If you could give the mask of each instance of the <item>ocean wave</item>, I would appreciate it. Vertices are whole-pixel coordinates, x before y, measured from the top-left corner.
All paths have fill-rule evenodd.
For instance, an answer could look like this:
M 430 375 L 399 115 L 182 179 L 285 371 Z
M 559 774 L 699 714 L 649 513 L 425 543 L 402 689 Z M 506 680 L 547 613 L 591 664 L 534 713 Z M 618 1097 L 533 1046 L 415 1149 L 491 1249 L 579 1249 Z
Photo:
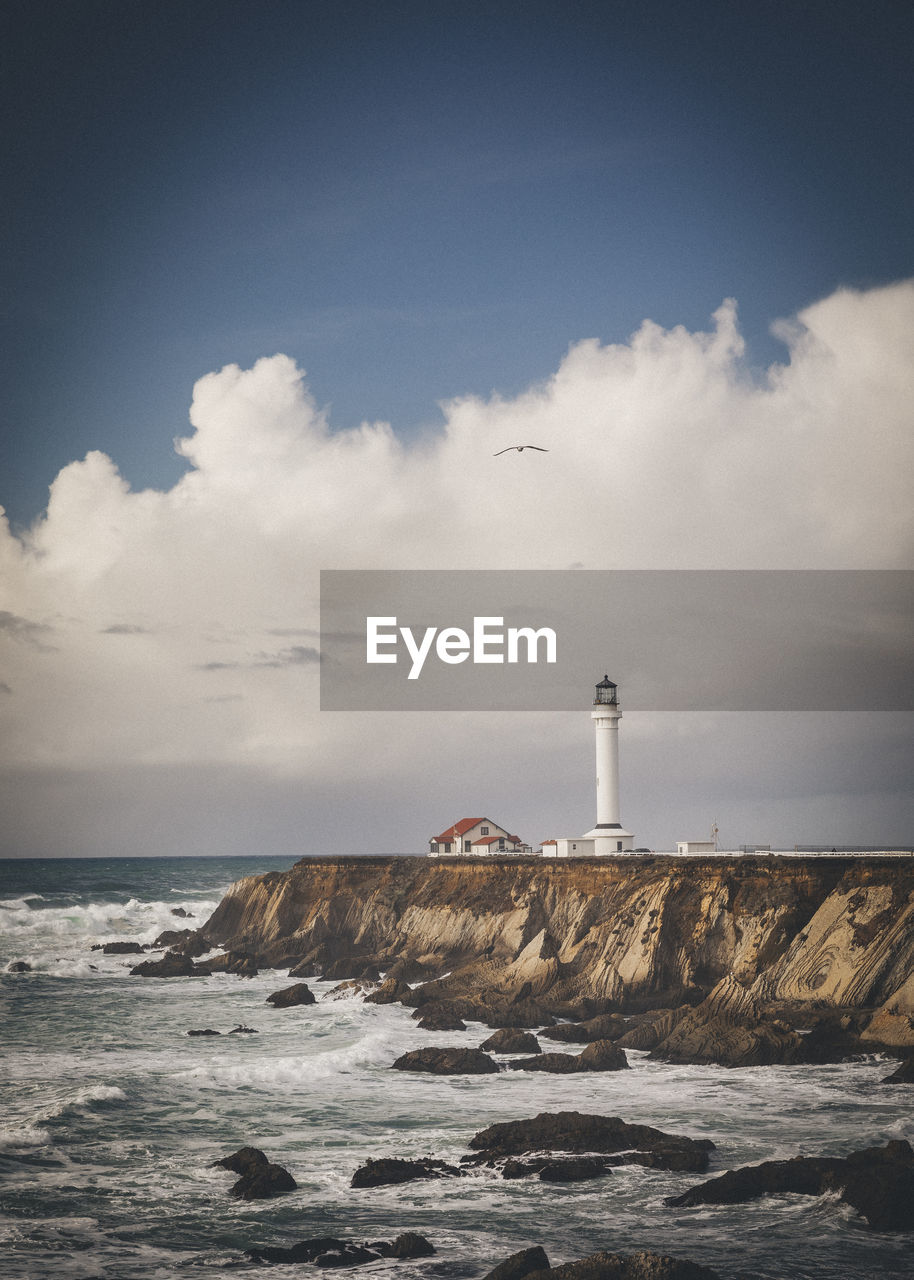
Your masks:
M 74 1113 L 83 1113 L 108 1105 L 115 1105 L 128 1101 L 128 1096 L 119 1086 L 95 1085 L 80 1089 L 75 1094 L 59 1099 L 43 1109 L 36 1118 L 39 1124 L 49 1123 Z
M 384 1032 L 370 1032 L 350 1046 L 304 1055 L 248 1058 L 231 1064 L 209 1063 L 176 1073 L 175 1079 L 190 1080 L 204 1087 L 222 1088 L 232 1086 L 239 1088 L 260 1087 L 267 1089 L 277 1086 L 300 1085 L 303 1080 L 315 1081 L 390 1066 L 391 1056 L 389 1039 Z
M 51 1142 L 51 1135 L 48 1130 L 33 1124 L 26 1123 L 16 1126 L 0 1126 L 0 1149 L 5 1151 L 47 1145 Z

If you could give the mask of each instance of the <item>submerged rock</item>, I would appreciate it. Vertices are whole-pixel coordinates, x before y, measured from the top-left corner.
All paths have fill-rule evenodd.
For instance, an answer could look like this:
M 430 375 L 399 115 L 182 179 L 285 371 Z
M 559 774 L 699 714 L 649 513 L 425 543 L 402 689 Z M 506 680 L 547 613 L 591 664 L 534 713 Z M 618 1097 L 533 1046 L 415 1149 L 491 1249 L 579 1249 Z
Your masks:
M 190 1037 L 207 1037 L 218 1036 L 222 1035 L 219 1031 L 208 1028 L 204 1029 L 192 1029 L 187 1031 L 186 1034 Z
M 287 1248 L 265 1246 L 248 1251 L 248 1256 L 256 1262 L 310 1262 L 322 1267 L 347 1267 L 376 1261 L 382 1258 L 405 1260 L 435 1255 L 434 1246 L 424 1237 L 415 1233 L 404 1233 L 392 1241 L 381 1241 L 359 1244 L 332 1237 L 322 1237 L 299 1242 Z
M 840 1192 L 840 1198 L 859 1212 L 874 1230 L 909 1230 L 914 1222 L 914 1151 L 906 1140 L 894 1140 L 883 1146 L 856 1151 L 846 1158 L 826 1157 L 798 1157 L 788 1160 L 770 1161 L 729 1171 L 668 1200 L 668 1204 L 678 1207 L 712 1204 L 737 1204 L 769 1194 L 789 1193 L 816 1196 L 835 1191 Z
M 282 989 L 273 993 L 266 998 L 266 1002 L 271 1004 L 277 1009 L 306 1005 L 316 1004 L 316 998 L 306 983 L 299 983 L 290 987 Z
M 494 1124 L 476 1134 L 469 1143 L 470 1149 L 480 1154 L 469 1159 L 475 1163 L 492 1162 L 500 1158 L 550 1151 L 565 1151 L 584 1154 L 603 1153 L 623 1153 L 620 1162 L 679 1171 L 703 1171 L 707 1169 L 709 1151 L 715 1148 L 710 1140 L 670 1134 L 646 1125 L 629 1124 L 617 1117 L 605 1117 L 572 1112 L 542 1113 L 533 1118 Z
M 234 1153 L 213 1163 L 213 1167 L 224 1168 L 242 1175 L 229 1192 L 233 1196 L 247 1200 L 272 1198 L 294 1190 L 298 1187 L 293 1177 L 284 1167 L 270 1162 L 262 1150 L 251 1147 L 243 1147 Z
M 460 1168 L 441 1161 L 428 1158 L 413 1160 L 393 1158 L 383 1158 L 375 1160 L 370 1159 L 353 1174 L 350 1184 L 352 1188 L 365 1188 L 386 1185 L 395 1185 L 417 1180 L 437 1179 L 444 1177 L 461 1176 L 463 1172 Z
M 426 1047 L 405 1053 L 392 1064 L 392 1069 L 439 1074 L 484 1074 L 497 1073 L 500 1067 L 491 1057 L 480 1049 L 445 1047 Z
M 484 1041 L 480 1047 L 484 1050 L 506 1054 L 539 1054 L 543 1051 L 536 1037 L 531 1032 L 513 1028 L 503 1028 L 496 1031 Z
M 102 944 L 100 948 L 103 954 L 143 954 L 145 950 L 144 945 L 134 941 L 114 941 Z
M 484 1280 L 522 1280 L 533 1271 L 547 1270 L 550 1264 L 544 1249 L 540 1246 L 533 1246 L 513 1254 L 485 1275 Z
M 227 1034 L 258 1034 L 258 1030 L 244 1025 L 240 1024 L 231 1029 L 231 1031 Z
M 19 960 L 17 961 L 12 961 L 7 967 L 7 972 L 12 973 L 22 973 L 31 972 L 31 965 L 24 961 Z

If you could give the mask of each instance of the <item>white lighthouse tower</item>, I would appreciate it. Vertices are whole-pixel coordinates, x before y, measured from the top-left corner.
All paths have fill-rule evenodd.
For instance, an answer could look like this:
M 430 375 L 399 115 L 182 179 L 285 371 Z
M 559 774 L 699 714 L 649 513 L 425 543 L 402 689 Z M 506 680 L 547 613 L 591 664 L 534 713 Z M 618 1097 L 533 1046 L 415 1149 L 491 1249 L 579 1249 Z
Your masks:
M 632 851 L 634 836 L 622 827 L 620 819 L 619 780 L 619 721 L 621 717 L 617 686 L 606 674 L 596 686 L 592 714 L 596 743 L 596 787 L 597 817 L 596 826 L 583 837 L 594 842 L 593 852 L 597 857 Z

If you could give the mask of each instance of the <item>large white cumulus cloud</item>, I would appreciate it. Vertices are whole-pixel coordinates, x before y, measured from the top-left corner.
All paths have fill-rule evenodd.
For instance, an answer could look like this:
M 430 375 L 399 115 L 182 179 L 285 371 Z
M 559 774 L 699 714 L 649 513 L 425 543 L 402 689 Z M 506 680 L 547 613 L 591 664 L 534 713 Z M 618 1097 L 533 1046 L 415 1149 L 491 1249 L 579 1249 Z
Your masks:
M 762 376 L 749 375 L 733 303 L 722 304 L 707 334 L 646 324 L 626 344 L 577 343 L 550 378 L 513 399 L 467 397 L 445 405 L 445 431 L 405 444 L 387 423 L 334 433 L 293 361 L 281 355 L 206 375 L 195 387 L 190 434 L 176 445 L 192 468 L 169 492 L 132 492 L 108 457 L 95 452 L 65 468 L 52 483 L 47 512 L 22 539 L 0 524 L 0 732 L 3 767 L 16 771 L 221 766 L 336 786 L 353 767 L 351 726 L 316 712 L 317 574 L 320 568 L 908 567 L 912 554 L 911 484 L 914 447 L 914 281 L 865 292 L 841 290 L 778 326 L 789 357 Z M 404 760 L 421 753 L 425 727 L 417 719 L 400 727 Z M 550 452 L 492 455 L 507 445 L 531 442 Z M 370 753 L 385 731 L 366 729 L 363 750 Z

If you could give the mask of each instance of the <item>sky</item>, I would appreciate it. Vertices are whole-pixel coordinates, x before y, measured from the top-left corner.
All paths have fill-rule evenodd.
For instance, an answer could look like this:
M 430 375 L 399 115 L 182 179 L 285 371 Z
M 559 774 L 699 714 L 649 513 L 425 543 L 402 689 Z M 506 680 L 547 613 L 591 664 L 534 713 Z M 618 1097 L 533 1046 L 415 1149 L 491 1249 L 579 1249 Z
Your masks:
M 483 813 L 532 841 L 586 831 L 593 823 L 592 671 L 581 671 L 581 712 L 322 713 L 318 710 L 320 569 L 910 569 L 914 398 L 914 12 L 899 3 L 588 3 L 362 2 L 10 0 L 1 15 L 4 236 L 0 575 L 0 856 L 416 852 L 456 817 Z M 622 718 L 622 818 L 640 845 L 662 849 L 720 826 L 723 843 L 914 844 L 911 712 L 632 712 Z M 549 453 L 493 453 L 529 441 Z M 612 668 L 624 709 L 626 672 Z

